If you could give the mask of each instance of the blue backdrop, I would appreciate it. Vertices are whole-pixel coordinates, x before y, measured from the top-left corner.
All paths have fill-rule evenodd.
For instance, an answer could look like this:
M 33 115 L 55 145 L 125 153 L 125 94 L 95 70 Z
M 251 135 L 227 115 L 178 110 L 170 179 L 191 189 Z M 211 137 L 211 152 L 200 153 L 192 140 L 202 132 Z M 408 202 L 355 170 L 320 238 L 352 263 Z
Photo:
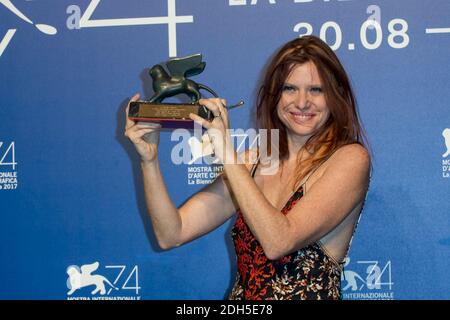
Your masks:
M 235 258 L 229 233 L 233 220 L 197 241 L 170 251 L 159 250 L 146 213 L 138 158 L 131 144 L 124 136 L 124 108 L 129 98 L 138 91 L 147 99 L 152 94 L 148 68 L 171 57 L 202 53 L 207 64 L 206 70 L 193 80 L 209 85 L 230 102 L 246 100 L 246 107 L 231 111 L 232 127 L 245 129 L 253 127 L 255 95 L 262 70 L 271 54 L 285 41 L 310 33 L 320 36 L 335 49 L 351 77 L 373 154 L 373 176 L 365 208 L 353 243 L 342 286 L 344 299 L 449 299 L 450 276 L 447 269 L 450 261 L 450 158 L 448 154 L 450 119 L 450 2 L 446 0 L 421 1 L 417 0 L 302 0 L 185 0 L 126 0 L 58 0 L 0 0 L 0 257 L 0 298 L 27 299 L 223 299 L 234 280 Z M 169 190 L 177 206 L 215 176 L 215 171 L 199 177 L 198 172 L 209 170 L 206 164 L 174 164 L 171 160 L 172 149 L 181 141 L 173 140 L 169 131 L 161 135 L 160 159 Z M 118 290 L 106 284 L 106 291 L 93 294 L 94 286 L 69 289 L 67 280 L 72 272 L 92 285 L 100 285 L 108 279 Z M 88 279 L 89 272 L 100 277 Z

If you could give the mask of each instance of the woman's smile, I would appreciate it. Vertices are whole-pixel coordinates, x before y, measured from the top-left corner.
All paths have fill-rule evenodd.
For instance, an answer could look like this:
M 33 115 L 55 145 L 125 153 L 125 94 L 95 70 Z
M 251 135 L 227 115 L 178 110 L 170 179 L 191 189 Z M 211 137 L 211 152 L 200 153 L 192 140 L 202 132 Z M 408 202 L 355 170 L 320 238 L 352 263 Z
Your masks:
M 291 114 L 293 121 L 301 125 L 307 124 L 309 121 L 313 119 L 316 115 L 315 113 L 308 113 L 291 111 L 289 113 Z

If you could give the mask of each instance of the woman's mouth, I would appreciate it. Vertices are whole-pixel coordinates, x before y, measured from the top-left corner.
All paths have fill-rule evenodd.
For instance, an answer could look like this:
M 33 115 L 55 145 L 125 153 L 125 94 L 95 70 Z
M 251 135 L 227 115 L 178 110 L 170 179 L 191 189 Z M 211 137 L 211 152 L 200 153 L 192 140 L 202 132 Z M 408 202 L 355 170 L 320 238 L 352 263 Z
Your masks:
M 299 123 L 303 123 L 312 119 L 316 115 L 313 113 L 309 113 L 293 112 L 289 112 L 291 115 L 294 121 Z

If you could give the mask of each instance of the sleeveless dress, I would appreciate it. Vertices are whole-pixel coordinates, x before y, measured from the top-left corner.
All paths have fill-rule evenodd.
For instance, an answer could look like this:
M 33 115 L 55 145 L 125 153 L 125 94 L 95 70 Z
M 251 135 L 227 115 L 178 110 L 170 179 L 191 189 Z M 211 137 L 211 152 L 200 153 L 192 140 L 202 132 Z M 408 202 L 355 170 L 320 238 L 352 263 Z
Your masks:
M 238 209 L 235 223 L 231 232 L 237 257 L 237 274 L 235 282 L 228 298 L 233 300 L 341 300 L 341 291 L 340 282 L 343 263 L 338 263 L 327 253 L 320 240 L 299 250 L 285 256 L 277 260 L 269 260 L 265 255 L 262 247 L 250 230 L 241 211 Z M 294 192 L 283 208 L 281 212 L 286 215 L 304 195 L 306 182 L 309 178 L 310 174 L 305 182 Z M 252 178 L 256 170 L 256 164 L 251 172 Z

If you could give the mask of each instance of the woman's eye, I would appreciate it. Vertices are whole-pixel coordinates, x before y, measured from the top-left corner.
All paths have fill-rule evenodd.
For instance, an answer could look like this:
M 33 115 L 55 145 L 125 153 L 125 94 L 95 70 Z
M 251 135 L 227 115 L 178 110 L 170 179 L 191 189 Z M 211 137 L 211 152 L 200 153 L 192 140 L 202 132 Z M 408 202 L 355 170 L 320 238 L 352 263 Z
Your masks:
M 284 85 L 283 87 L 283 91 L 289 91 L 287 92 L 291 91 L 295 91 L 295 88 L 292 86 L 288 85 Z
M 324 92 L 323 91 L 321 87 L 313 87 L 310 89 L 312 93 L 316 93 L 316 94 Z

